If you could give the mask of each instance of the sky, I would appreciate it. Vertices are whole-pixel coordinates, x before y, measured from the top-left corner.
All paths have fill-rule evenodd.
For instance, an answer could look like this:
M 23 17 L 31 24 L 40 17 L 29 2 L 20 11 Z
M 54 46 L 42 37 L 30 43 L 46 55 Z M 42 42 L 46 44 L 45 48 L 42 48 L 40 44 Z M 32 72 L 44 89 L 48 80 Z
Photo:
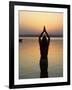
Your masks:
M 62 36 L 63 34 L 63 13 L 51 12 L 39 12 L 31 11 L 27 11 L 21 10 L 23 11 L 19 11 L 19 35 L 27 36 L 30 35 L 34 35 L 34 36 L 38 35 L 38 37 L 43 30 L 44 26 L 45 26 L 47 32 L 52 36 L 59 36 L 57 35 Z

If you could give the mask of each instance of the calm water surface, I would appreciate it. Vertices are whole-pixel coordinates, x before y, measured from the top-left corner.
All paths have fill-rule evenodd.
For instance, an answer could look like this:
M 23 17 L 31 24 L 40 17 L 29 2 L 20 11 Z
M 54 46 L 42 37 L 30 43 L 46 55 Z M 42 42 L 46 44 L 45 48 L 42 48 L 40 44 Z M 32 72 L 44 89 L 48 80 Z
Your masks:
M 36 78 L 40 78 L 40 50 L 39 45 L 38 38 L 34 38 L 36 37 L 32 38 L 23 38 L 23 40 L 20 44 L 19 42 L 19 79 Z M 55 39 L 51 39 L 50 42 L 48 57 L 48 78 L 51 77 L 62 77 L 63 75 L 63 39 L 59 39 L 53 38 Z

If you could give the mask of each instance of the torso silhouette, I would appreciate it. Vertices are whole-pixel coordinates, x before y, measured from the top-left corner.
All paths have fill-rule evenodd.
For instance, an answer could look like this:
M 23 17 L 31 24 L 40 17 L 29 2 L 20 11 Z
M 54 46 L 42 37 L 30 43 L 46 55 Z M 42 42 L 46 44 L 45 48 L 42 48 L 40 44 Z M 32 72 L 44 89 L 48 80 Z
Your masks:
M 48 57 L 47 56 L 48 52 L 49 42 L 48 42 L 46 37 L 44 36 L 42 40 L 40 42 L 40 53 L 42 58 Z

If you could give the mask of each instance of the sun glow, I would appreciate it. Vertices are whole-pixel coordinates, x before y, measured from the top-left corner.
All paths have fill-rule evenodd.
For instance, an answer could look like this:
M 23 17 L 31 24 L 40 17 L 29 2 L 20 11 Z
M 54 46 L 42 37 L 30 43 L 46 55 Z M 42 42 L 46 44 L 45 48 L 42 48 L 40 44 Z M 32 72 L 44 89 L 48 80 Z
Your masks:
M 25 11 L 19 11 L 19 20 L 20 32 L 24 32 L 28 33 L 32 32 L 34 33 L 38 32 L 36 33 L 41 32 L 42 32 L 43 28 L 44 24 L 48 32 L 53 32 L 60 31 L 58 32 L 62 31 L 63 27 L 63 13 L 55 13 L 43 12 L 39 12 Z

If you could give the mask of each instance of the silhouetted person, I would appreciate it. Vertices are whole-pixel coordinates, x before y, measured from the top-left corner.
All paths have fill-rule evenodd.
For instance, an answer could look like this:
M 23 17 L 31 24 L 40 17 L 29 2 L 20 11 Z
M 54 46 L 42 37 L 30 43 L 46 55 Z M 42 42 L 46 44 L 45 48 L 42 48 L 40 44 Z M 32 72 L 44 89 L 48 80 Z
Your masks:
M 40 76 L 41 78 L 45 78 L 48 77 L 48 58 L 47 58 L 49 46 L 50 42 L 50 38 L 47 32 L 46 31 L 45 27 L 44 25 L 44 30 L 43 31 L 40 35 L 39 38 L 40 52 L 41 57 L 40 60 L 40 69 L 41 71 Z
M 40 51 L 41 56 L 42 58 L 46 58 L 48 54 L 49 45 L 50 41 L 50 38 L 47 32 L 46 31 L 45 27 L 44 25 L 44 29 L 42 33 L 40 34 L 39 39 Z
M 40 72 L 41 70 L 40 74 L 40 78 L 44 78 L 48 77 L 48 58 L 42 59 L 44 58 L 40 58 Z

